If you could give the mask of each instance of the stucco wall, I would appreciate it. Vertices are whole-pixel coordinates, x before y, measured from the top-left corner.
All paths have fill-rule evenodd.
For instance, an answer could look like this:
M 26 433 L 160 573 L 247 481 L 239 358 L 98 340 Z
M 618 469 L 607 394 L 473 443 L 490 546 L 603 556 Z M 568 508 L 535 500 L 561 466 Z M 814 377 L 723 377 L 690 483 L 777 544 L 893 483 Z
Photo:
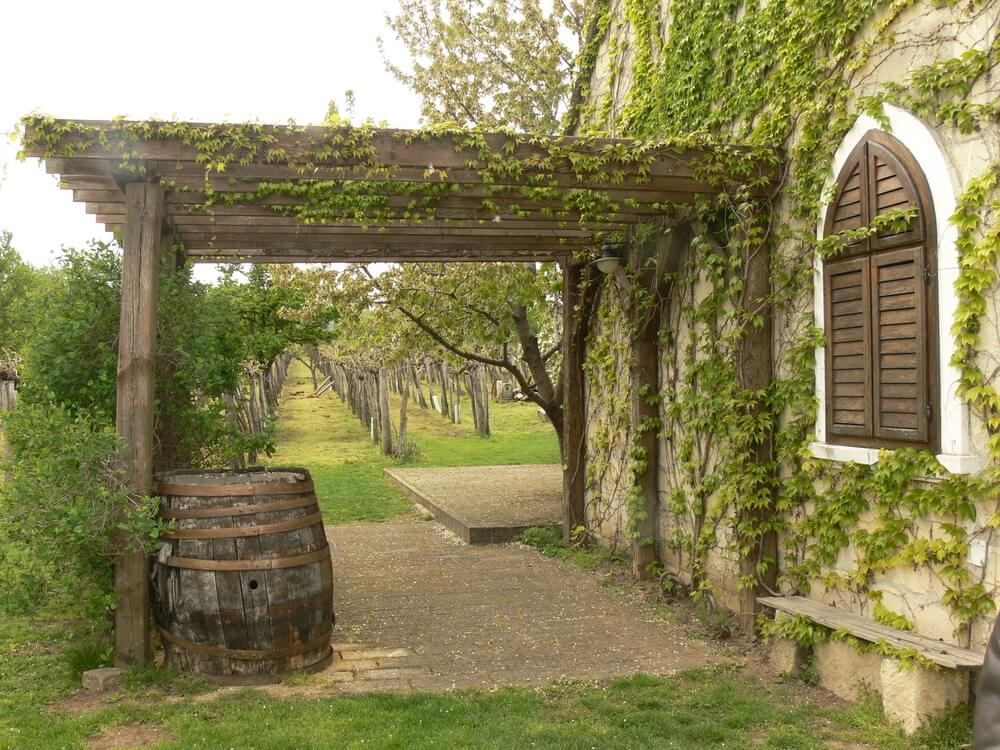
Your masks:
M 957 276 L 956 229 L 947 221 L 956 198 L 970 181 L 1000 157 L 1000 127 L 996 122 L 974 134 L 962 134 L 952 127 L 938 126 L 909 112 L 888 110 L 895 132 L 924 167 L 934 194 L 938 232 L 942 406 L 950 409 L 941 447 L 942 461 L 953 472 L 978 472 L 987 462 L 985 427 L 955 396 L 955 372 L 946 365 L 952 352 L 951 316 L 955 309 L 954 280 Z M 602 377 L 592 376 L 588 383 L 588 450 L 601 470 L 590 471 L 588 507 L 604 540 L 619 542 L 628 522 L 622 496 L 628 487 L 628 425 L 619 431 L 613 424 L 620 419 L 620 399 L 628 390 L 627 335 L 622 326 L 607 322 L 616 316 L 608 311 L 596 330 L 597 346 L 624 359 Z M 856 98 L 877 94 L 884 81 L 905 81 L 918 66 L 957 56 L 969 48 L 987 49 L 995 34 L 995 12 L 960 17 L 950 9 L 921 1 L 897 18 L 891 46 L 881 49 L 853 74 L 852 90 Z M 870 589 L 883 592 L 883 605 L 910 618 L 920 634 L 982 648 L 993 618 L 982 618 L 962 633 L 957 631 L 940 599 L 945 591 L 939 575 L 928 567 L 896 567 L 886 571 L 874 571 Z M 676 451 L 685 429 L 663 413 L 664 427 L 660 442 L 659 509 L 656 527 L 661 559 L 686 577 L 691 554 L 671 543 L 679 536 L 691 536 L 692 520 L 670 500 L 679 487 Z M 607 115 L 609 124 L 627 96 L 630 79 L 629 29 L 621 2 L 614 2 L 610 30 L 598 56 L 589 94 L 592 115 Z M 680 306 L 708 292 L 705 283 L 698 281 L 674 289 L 663 315 L 660 379 L 661 391 L 683 375 L 683 357 L 676 356 L 688 345 L 690 334 L 679 314 Z M 725 524 L 720 524 L 719 537 L 708 556 L 707 573 L 722 602 L 735 607 L 737 563 L 729 550 Z M 997 380 L 1000 369 L 1000 292 L 994 290 L 981 334 L 982 370 Z M 987 529 L 977 535 L 987 543 L 983 565 L 968 564 L 973 577 L 992 592 L 1000 588 L 1000 539 Z M 809 596 L 870 615 L 871 598 L 830 586 L 814 579 Z M 814 454 L 839 465 L 833 458 L 870 462 L 878 455 L 823 448 L 823 424 L 819 419 Z M 967 97 L 973 103 L 995 101 L 998 81 L 988 76 Z M 775 365 L 780 373 L 785 365 L 782 338 L 791 318 L 775 320 Z M 850 141 L 877 123 L 861 115 L 837 155 L 842 159 L 851 148 Z M 854 567 L 856 553 L 849 545 L 827 572 L 850 572 Z M 911 530 L 917 535 L 932 539 L 940 536 L 940 524 L 955 519 L 932 519 Z M 981 507 L 978 520 L 967 525 L 970 531 L 981 529 L 997 507 Z M 813 309 L 816 299 L 807 293 L 791 307 L 801 310 Z M 714 445 L 705 447 L 705 470 L 712 470 Z M 794 224 L 780 199 L 777 204 L 783 221 Z M 600 112 L 607 91 L 612 91 L 610 109 Z M 858 526 L 871 525 L 871 514 L 863 514 Z M 830 183 L 839 167 L 836 158 L 830 165 Z M 778 246 L 773 252 L 796 252 L 794 247 Z M 816 389 L 822 397 L 821 378 Z M 618 443 L 608 444 L 613 433 Z M 666 19 L 669 2 L 662 7 Z

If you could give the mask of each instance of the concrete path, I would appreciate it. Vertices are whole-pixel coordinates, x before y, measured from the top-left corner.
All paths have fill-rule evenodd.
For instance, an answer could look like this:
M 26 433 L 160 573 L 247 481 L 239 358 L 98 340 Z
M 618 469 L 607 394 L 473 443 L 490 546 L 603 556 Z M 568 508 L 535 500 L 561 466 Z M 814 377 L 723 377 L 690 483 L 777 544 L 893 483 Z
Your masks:
M 510 542 L 527 528 L 537 526 L 559 527 L 562 491 L 562 469 L 557 465 L 523 465 L 384 469 L 386 477 L 402 489 L 414 500 L 429 510 L 435 518 L 466 542 L 472 544 L 492 544 Z
M 648 608 L 600 584 L 598 577 L 518 545 L 468 547 L 435 522 L 343 525 L 326 528 L 333 550 L 337 626 L 334 638 L 341 659 L 309 681 L 339 692 L 422 689 L 540 683 L 559 678 L 603 679 L 641 672 L 661 674 L 722 661 L 709 643 L 687 639 L 675 626 L 654 618 Z

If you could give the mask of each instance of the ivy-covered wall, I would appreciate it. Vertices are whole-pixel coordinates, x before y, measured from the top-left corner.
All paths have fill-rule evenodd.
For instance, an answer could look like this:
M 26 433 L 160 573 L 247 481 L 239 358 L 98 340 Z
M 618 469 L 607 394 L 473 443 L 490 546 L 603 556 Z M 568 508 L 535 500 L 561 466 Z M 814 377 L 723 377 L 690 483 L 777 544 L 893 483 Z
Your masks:
M 986 639 L 1000 596 L 1000 382 L 1000 291 L 997 284 L 997 255 L 1000 250 L 1000 38 L 1000 2 L 908 0 L 770 1 L 599 0 L 590 38 L 581 53 L 582 84 L 566 124 L 573 130 L 652 139 L 700 132 L 724 141 L 775 146 L 787 159 L 786 175 L 772 202 L 761 204 L 739 194 L 692 208 L 694 238 L 671 275 L 661 316 L 659 506 L 655 535 L 660 559 L 703 594 L 736 608 L 739 589 L 760 584 L 738 561 L 749 556 L 761 564 L 761 539 L 778 534 L 780 590 L 840 604 L 887 623 L 979 648 Z M 965 458 L 945 462 L 972 474 L 950 472 L 933 454 L 908 450 L 881 453 L 872 465 L 817 458 L 815 352 L 822 339 L 812 307 L 817 260 L 838 252 L 838 239 L 817 241 L 817 227 L 832 183 L 835 154 L 861 115 L 890 130 L 887 104 L 919 119 L 943 155 L 956 208 L 951 216 L 937 216 L 940 240 L 957 247 L 957 267 L 942 270 L 940 294 L 954 300 L 954 313 L 944 325 L 946 375 L 968 413 Z M 626 268 L 604 292 L 588 350 L 588 509 L 595 528 L 607 542 L 628 538 L 639 506 L 634 500 L 634 473 L 647 459 L 631 449 L 637 436 L 628 412 L 630 309 L 634 271 Z M 744 286 L 748 248 L 756 242 L 770 247 L 775 378 L 768 388 L 751 391 L 741 387 L 738 372 L 741 338 L 760 324 L 760 312 L 747 304 Z M 969 564 L 970 545 L 979 539 L 987 545 L 985 566 Z M 769 436 L 765 461 L 753 449 L 762 433 Z

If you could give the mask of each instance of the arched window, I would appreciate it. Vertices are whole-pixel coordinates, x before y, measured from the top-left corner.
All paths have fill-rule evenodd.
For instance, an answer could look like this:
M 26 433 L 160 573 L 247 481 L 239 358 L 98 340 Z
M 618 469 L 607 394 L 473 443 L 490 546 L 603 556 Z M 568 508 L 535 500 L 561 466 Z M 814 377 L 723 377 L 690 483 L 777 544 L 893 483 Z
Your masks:
M 824 263 L 824 294 L 826 345 L 826 419 L 828 442 L 873 447 L 914 447 L 937 448 L 937 377 L 935 218 L 926 178 L 910 152 L 894 137 L 875 130 L 867 132 L 845 163 L 836 183 L 836 197 L 827 212 L 824 236 L 869 226 L 877 217 L 893 209 L 917 208 L 917 216 L 905 229 L 889 228 L 857 241 Z

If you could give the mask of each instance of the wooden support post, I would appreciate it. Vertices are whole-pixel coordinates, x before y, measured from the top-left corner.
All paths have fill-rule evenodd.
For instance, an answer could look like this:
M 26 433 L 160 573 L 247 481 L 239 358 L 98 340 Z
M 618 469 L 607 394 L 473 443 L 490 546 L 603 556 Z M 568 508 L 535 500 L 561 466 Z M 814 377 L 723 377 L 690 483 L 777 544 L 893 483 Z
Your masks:
M 760 317 L 761 321 L 759 328 L 747 323 L 740 342 L 736 372 L 740 387 L 747 391 L 761 392 L 769 386 L 773 377 L 773 358 L 772 341 L 773 311 L 770 301 L 771 293 L 769 247 L 767 243 L 751 242 L 744 238 L 743 251 L 744 279 L 743 306 Z M 748 555 L 741 556 L 739 563 L 741 579 L 757 579 L 758 585 L 740 590 L 739 626 L 744 635 L 753 635 L 757 612 L 761 609 L 756 598 L 773 593 L 777 587 L 777 566 L 778 542 L 776 530 L 768 529 L 755 538 L 747 540 L 753 546 Z M 767 527 L 774 514 L 774 493 L 777 482 L 777 476 L 766 475 L 761 479 L 765 484 L 762 490 L 766 497 L 770 492 L 767 503 L 743 511 L 737 521 L 737 528 L 760 530 Z M 773 465 L 773 434 L 769 431 L 752 446 L 754 468 Z M 763 407 L 759 402 L 754 411 L 759 412 Z
M 584 375 L 585 343 L 580 335 L 582 321 L 577 319 L 580 297 L 583 266 L 568 259 L 563 266 L 563 361 L 562 372 L 563 418 L 562 453 L 563 477 L 562 522 L 564 539 L 568 541 L 574 528 L 585 523 L 584 495 L 585 491 L 585 436 Z
M 658 303 L 637 312 L 635 321 L 635 334 L 631 343 L 632 355 L 632 378 L 631 407 L 632 429 L 638 431 L 634 445 L 644 456 L 644 470 L 633 477 L 642 495 L 643 509 L 634 520 L 635 524 L 632 552 L 633 577 L 643 580 L 651 578 L 652 565 L 657 561 L 656 524 L 658 510 L 659 428 L 659 406 L 655 398 L 659 391 L 659 350 L 657 341 L 661 307 Z M 645 290 L 656 286 L 655 268 L 643 268 L 637 275 Z
M 163 311 L 165 322 L 163 329 L 168 335 L 157 343 L 161 354 L 156 364 L 156 391 L 159 404 L 154 445 L 154 470 L 158 472 L 173 469 L 191 466 L 192 458 L 188 441 L 182 433 L 177 418 L 183 402 L 188 394 L 178 394 L 176 390 L 176 342 L 171 336 L 179 327 L 176 317 L 184 314 L 184 310 L 165 307 Z M 161 234 L 160 245 L 161 262 L 160 269 L 162 276 L 171 279 L 176 289 L 187 282 L 187 277 L 177 273 L 184 264 L 183 253 L 173 234 L 168 231 Z
M 164 213 L 164 192 L 161 184 L 136 182 L 125 185 L 127 218 L 125 222 L 117 387 L 116 426 L 124 441 L 130 492 L 137 497 L 147 495 L 152 491 L 153 474 L 154 373 L 159 283 L 161 229 Z M 115 662 L 117 666 L 146 665 L 151 658 L 149 570 L 147 555 L 143 549 L 129 549 L 125 538 L 119 535 L 115 574 L 118 603 L 115 613 Z
M 642 508 L 635 525 L 635 537 L 632 544 L 633 574 L 638 580 L 652 577 L 652 566 L 659 558 L 656 540 L 659 505 L 660 441 L 659 373 L 660 367 L 659 333 L 663 312 L 669 294 L 668 275 L 677 270 L 691 238 L 690 226 L 674 227 L 654 246 L 648 245 L 631 248 L 628 261 L 642 294 L 638 301 L 633 300 L 629 312 L 633 329 L 633 337 L 631 342 L 632 370 L 631 416 L 634 428 L 638 431 L 636 446 L 645 455 L 644 470 L 633 478 L 642 496 Z

